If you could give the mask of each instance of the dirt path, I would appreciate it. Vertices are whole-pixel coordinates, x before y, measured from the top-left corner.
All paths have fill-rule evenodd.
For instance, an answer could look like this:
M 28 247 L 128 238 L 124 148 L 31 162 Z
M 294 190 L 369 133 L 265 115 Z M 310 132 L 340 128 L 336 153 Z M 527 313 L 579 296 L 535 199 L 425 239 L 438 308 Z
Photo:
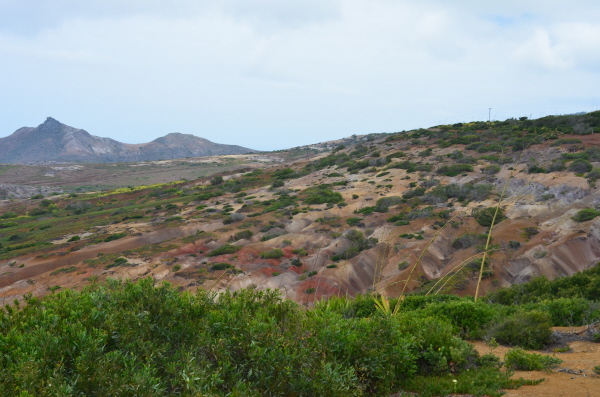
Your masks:
M 535 351 L 540 354 L 553 355 L 563 360 L 562 364 L 551 372 L 531 371 L 515 371 L 514 377 L 528 379 L 546 379 L 541 383 L 534 386 L 523 386 L 515 390 L 508 390 L 504 397 L 600 397 L 600 375 L 594 374 L 592 368 L 600 364 L 600 344 L 589 342 L 576 341 L 569 343 L 570 351 L 565 353 L 551 353 Z M 489 353 L 489 349 L 484 342 L 478 341 L 473 343 L 480 354 Z M 511 348 L 500 346 L 492 351 L 493 353 L 503 359 L 505 353 Z

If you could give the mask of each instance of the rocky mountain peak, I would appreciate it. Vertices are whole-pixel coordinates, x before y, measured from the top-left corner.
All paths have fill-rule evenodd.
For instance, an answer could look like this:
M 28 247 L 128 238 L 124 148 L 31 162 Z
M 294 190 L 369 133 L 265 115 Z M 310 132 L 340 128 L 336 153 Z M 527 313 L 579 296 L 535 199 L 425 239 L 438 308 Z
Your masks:
M 40 132 L 45 133 L 57 133 L 61 131 L 62 129 L 62 123 L 51 117 L 47 117 L 47 118 L 44 123 L 41 124 L 38 128 Z

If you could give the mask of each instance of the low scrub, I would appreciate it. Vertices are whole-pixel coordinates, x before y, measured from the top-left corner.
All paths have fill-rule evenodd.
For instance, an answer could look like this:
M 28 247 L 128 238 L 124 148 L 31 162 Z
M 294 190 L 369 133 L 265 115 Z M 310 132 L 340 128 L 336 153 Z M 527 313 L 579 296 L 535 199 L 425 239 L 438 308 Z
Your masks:
M 236 252 L 240 249 L 240 247 L 228 244 L 226 244 L 222 246 L 213 250 L 209 253 L 208 252 L 207 256 L 211 257 L 228 254 L 232 254 Z
M 515 348 L 508 351 L 505 355 L 505 366 L 510 369 L 514 370 L 529 371 L 547 371 L 556 367 L 563 362 L 560 358 L 533 353 L 529 353 L 519 348 Z
M 489 336 L 494 338 L 500 342 L 506 343 L 513 346 L 517 346 L 530 349 L 540 349 L 551 342 L 551 334 L 552 320 L 550 314 L 535 310 L 527 312 L 518 312 L 500 321 L 491 327 L 489 332 Z
M 282 250 L 280 249 L 273 249 L 268 251 L 260 253 L 261 258 L 266 259 L 277 259 L 282 258 L 284 254 Z

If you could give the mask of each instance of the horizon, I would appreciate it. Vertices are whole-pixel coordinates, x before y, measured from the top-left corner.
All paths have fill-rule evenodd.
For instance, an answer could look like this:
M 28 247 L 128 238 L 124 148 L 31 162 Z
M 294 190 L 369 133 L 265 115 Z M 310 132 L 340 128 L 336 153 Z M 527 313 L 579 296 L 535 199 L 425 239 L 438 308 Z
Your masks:
M 371 133 L 385 133 L 474 120 L 501 120 L 526 116 L 530 118 L 597 110 L 600 103 L 595 87 L 600 86 L 600 22 L 594 17 L 600 13 L 600 4 L 587 0 L 577 0 L 566 5 L 538 0 L 492 4 L 469 1 L 426 1 L 304 0 L 292 4 L 268 0 L 228 0 L 216 3 L 184 1 L 174 4 L 161 0 L 148 4 L 141 2 L 60 2 L 24 0 L 0 3 L 0 55 L 5 61 L 0 66 L 0 81 L 3 91 L 0 137 L 6 137 L 22 126 L 36 126 L 48 113 L 65 124 L 126 143 L 147 142 L 173 132 L 195 135 L 218 143 L 238 145 L 264 151 L 276 150 Z

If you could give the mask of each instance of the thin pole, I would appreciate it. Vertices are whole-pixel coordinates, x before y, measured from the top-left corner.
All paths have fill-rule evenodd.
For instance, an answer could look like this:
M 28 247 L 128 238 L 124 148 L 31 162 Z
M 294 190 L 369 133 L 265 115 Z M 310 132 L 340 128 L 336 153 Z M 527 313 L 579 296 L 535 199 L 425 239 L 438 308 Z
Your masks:
M 488 122 L 491 122 L 491 108 L 489 108 L 488 113 Z

